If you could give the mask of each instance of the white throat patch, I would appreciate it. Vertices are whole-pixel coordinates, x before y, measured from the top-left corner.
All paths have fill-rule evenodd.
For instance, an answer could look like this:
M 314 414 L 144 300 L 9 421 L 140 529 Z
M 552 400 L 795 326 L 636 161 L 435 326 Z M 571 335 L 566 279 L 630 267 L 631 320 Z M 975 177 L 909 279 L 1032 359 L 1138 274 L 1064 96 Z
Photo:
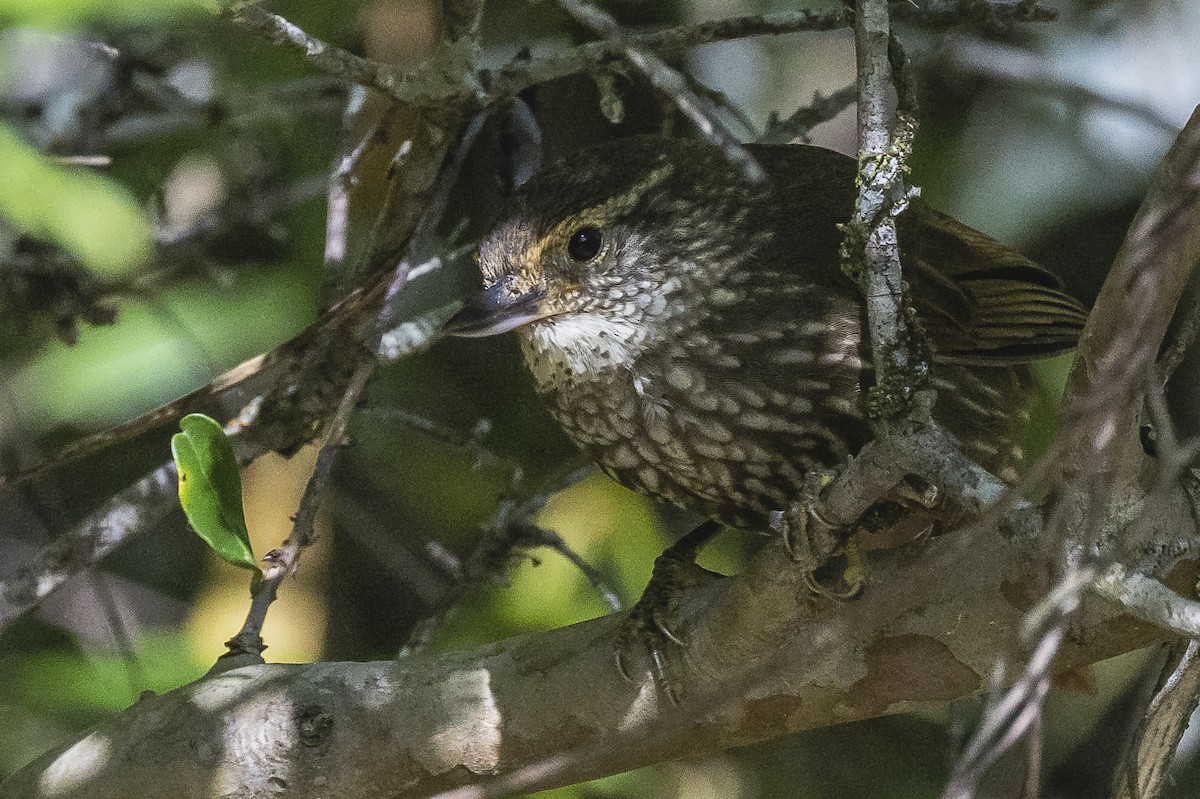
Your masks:
M 585 377 L 605 370 L 624 367 L 629 368 L 641 350 L 645 337 L 644 328 L 629 321 L 605 317 L 598 314 L 576 312 L 535 322 L 522 330 L 522 348 L 528 365 L 541 389 L 552 388 L 563 380 L 574 376 Z

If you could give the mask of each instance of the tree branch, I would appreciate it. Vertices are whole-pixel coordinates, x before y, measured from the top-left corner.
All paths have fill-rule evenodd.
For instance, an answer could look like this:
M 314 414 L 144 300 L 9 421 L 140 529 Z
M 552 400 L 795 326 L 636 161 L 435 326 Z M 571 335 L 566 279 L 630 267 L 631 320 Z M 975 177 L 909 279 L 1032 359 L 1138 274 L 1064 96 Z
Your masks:
M 1139 443 L 1137 416 L 1146 385 L 1153 385 L 1155 357 L 1177 301 L 1200 252 L 1200 222 L 1195 205 L 1200 201 L 1200 112 L 1199 108 L 1162 162 L 1085 327 L 1067 386 L 1063 426 L 1047 457 L 1055 473 L 1037 554 L 1062 574 L 1051 594 L 1061 597 L 1061 611 L 1052 625 L 1045 625 L 1036 650 L 1054 657 L 1087 585 L 1077 575 L 1099 571 L 1099 565 L 1128 557 L 1141 559 L 1145 550 L 1162 551 L 1162 528 L 1147 523 L 1141 514 L 1153 514 L 1168 495 L 1190 504 L 1177 475 L 1151 466 Z M 1030 659 L 1010 688 L 997 679 L 987 710 L 944 795 L 958 799 L 973 797 L 984 770 L 1019 739 L 1041 716 L 1045 691 L 1028 691 L 1030 685 L 1048 684 L 1047 657 Z M 1097 590 L 1114 597 L 1132 614 L 1174 626 L 1193 623 L 1194 603 L 1169 600 L 1169 591 L 1145 575 L 1128 574 L 1122 566 L 1114 566 L 1096 580 Z M 1189 517 L 1180 527 L 1195 532 L 1195 522 Z M 1130 505 L 1129 497 L 1143 498 Z
M 375 60 L 360 57 L 311 35 L 279 15 L 267 11 L 259 6 L 259 0 L 231 0 L 220 5 L 217 13 L 220 18 L 263 37 L 276 46 L 296 52 L 317 69 L 327 74 L 372 88 L 391 95 L 401 78 L 395 69 Z M 427 90 L 433 91 L 433 87 L 428 85 Z M 431 76 L 434 70 L 428 70 Z
M 52 785 L 61 799 L 151 796 L 206 797 L 234 792 L 246 798 L 308 796 L 315 790 L 352 799 L 372 795 L 422 797 L 458 786 L 481 785 L 483 795 L 548 788 L 676 757 L 704 754 L 822 725 L 931 706 L 974 693 L 988 680 L 995 654 L 1009 645 L 1026 607 L 1012 587 L 1037 584 L 1036 566 L 1026 557 L 1030 541 L 985 525 L 933 540 L 919 559 L 896 558 L 879 566 L 863 599 L 847 604 L 809 598 L 788 555 L 770 545 L 743 575 L 691 590 L 683 598 L 682 613 L 689 654 L 681 674 L 689 701 L 675 710 L 649 687 L 628 685 L 613 667 L 611 641 L 621 618 L 615 616 L 461 652 L 414 656 L 397 662 L 254 666 L 233 671 L 140 702 L 79 740 L 44 755 L 2 786 L 0 793 L 13 799 L 37 796 Z M 1154 629 L 1118 620 L 1112 608 L 1097 604 L 1066 636 L 1055 668 L 1067 669 L 1143 646 L 1160 634 Z M 1157 514 L 1161 532 L 1191 512 L 1178 496 Z
M 821 13 L 805 10 L 796 10 L 713 20 L 651 32 L 626 34 L 628 41 L 637 47 L 664 55 L 671 55 L 702 44 L 768 35 L 780 35 L 804 31 L 824 31 L 850 27 L 854 16 L 846 10 Z M 622 57 L 623 52 L 620 46 L 610 39 L 582 44 L 565 52 L 539 58 L 513 62 L 487 77 L 489 103 L 507 100 L 530 86 L 563 77 L 610 63 Z
M 504 101 L 533 85 L 572 74 L 621 58 L 624 47 L 610 40 L 588 43 L 552 56 L 515 62 L 494 73 L 481 70 L 464 83 L 453 64 L 460 59 L 457 36 L 430 59 L 406 73 L 384 64 L 360 57 L 314 37 L 278 15 L 272 14 L 249 2 L 236 2 L 221 6 L 221 18 L 295 52 L 324 73 L 377 90 L 399 102 L 421 106 L 446 102 L 475 103 L 477 111 Z M 845 11 L 828 12 L 794 11 L 726 18 L 628 36 L 628 44 L 641 49 L 672 53 L 705 43 L 767 35 L 778 35 L 801 31 L 822 31 L 850 26 L 853 16 Z M 447 21 L 454 25 L 467 23 L 471 15 L 463 13 Z
M 903 282 L 895 217 L 907 207 L 908 193 L 904 177 L 915 131 L 915 118 L 903 104 L 896 110 L 894 135 L 889 95 L 892 87 L 891 31 L 887 0 L 858 0 L 855 27 L 858 84 L 859 192 L 853 218 L 847 226 L 843 257 L 848 269 L 859 278 L 866 299 L 868 324 L 875 372 L 871 413 L 875 423 L 896 417 L 925 382 L 929 371 L 928 356 L 921 350 L 903 313 Z
M 1072 463 L 1105 462 L 1110 455 L 1115 461 L 1135 467 L 1137 459 L 1118 457 L 1125 450 L 1141 451 L 1136 422 L 1136 407 L 1178 301 L 1200 256 L 1200 107 L 1192 115 L 1159 166 L 1088 320 L 1067 384 L 1064 406 L 1068 426 L 1079 431 L 1064 456 Z
M 165 515 L 178 506 L 176 483 L 177 477 L 174 463 L 167 463 L 151 472 L 128 488 L 116 494 L 67 534 L 60 536 L 19 567 L 14 574 L 0 582 L 0 629 L 33 608 L 70 578 L 94 566 L 99 560 L 122 544 L 152 529 Z
M 700 96 L 690 88 L 685 78 L 646 48 L 631 40 L 611 16 L 587 0 L 559 0 L 559 5 L 578 21 L 590 28 L 620 51 L 630 63 L 646 77 L 655 88 L 674 103 L 677 107 L 695 126 L 701 137 L 720 149 L 728 160 L 741 169 L 747 180 L 757 183 L 766 180 L 766 175 L 751 155 L 720 119 L 712 102 Z
M 1092 585 L 1097 594 L 1115 603 L 1127 613 L 1161 628 L 1189 638 L 1200 638 L 1200 602 L 1186 599 L 1156 579 L 1144 574 L 1129 571 L 1123 564 L 1113 564 L 1095 579 Z
M 1121 762 L 1114 773 L 1113 786 L 1113 799 L 1156 799 L 1167 785 L 1169 778 L 1168 768 L 1191 718 L 1200 702 L 1200 644 L 1195 640 L 1174 643 L 1161 682 Z
M 360 362 L 330 423 L 326 439 L 319 452 L 314 470 L 307 483 L 297 511 L 293 517 L 293 528 L 287 539 L 263 558 L 268 564 L 261 581 L 253 587 L 251 601 L 246 620 L 237 634 L 227 642 L 228 651 L 219 658 L 213 669 L 216 674 L 246 665 L 264 663 L 261 653 L 266 648 L 260 635 L 269 607 L 276 599 L 281 583 L 297 569 L 301 553 L 313 543 L 316 513 L 332 471 L 337 454 L 345 443 L 346 430 L 360 398 L 375 368 L 375 359 L 365 359 Z

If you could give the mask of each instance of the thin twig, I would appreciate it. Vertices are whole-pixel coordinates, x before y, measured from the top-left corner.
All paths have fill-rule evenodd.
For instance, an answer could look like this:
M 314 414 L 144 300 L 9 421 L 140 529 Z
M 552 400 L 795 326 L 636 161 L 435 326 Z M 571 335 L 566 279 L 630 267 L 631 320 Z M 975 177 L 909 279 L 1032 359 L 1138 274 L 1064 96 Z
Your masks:
M 304 59 L 323 72 L 390 94 L 397 84 L 398 74 L 394 68 L 377 61 L 360 57 L 311 35 L 279 15 L 266 11 L 254 0 L 236 0 L 220 4 L 218 13 L 221 18 L 259 34 L 277 46 L 299 53 Z
M 352 86 L 343 112 L 341 136 L 342 145 L 328 179 L 326 223 L 326 236 L 324 252 L 324 276 L 322 286 L 322 300 L 330 303 L 346 287 L 344 263 L 346 257 L 349 222 L 349 204 L 352 173 L 362 155 L 374 140 L 378 127 L 373 125 L 357 144 L 348 149 L 348 141 L 356 119 L 366 101 L 367 93 L 361 86 Z
M 855 28 L 858 84 L 859 188 L 854 215 L 847 227 L 843 253 L 844 268 L 859 279 L 866 299 L 868 324 L 876 380 L 872 390 L 871 415 L 876 424 L 898 416 L 927 379 L 929 369 L 927 348 L 919 341 L 903 313 L 903 283 L 895 217 L 906 208 L 909 194 L 904 178 L 916 126 L 915 118 L 905 106 L 906 94 L 897 82 L 897 93 L 902 101 L 896 115 L 894 134 L 889 99 L 895 45 L 892 40 L 887 0 L 858 0 Z
M 483 463 L 510 462 L 505 458 L 484 447 L 484 439 L 492 430 L 492 423 L 486 418 L 480 418 L 468 433 L 401 408 L 389 407 L 371 407 L 363 409 L 364 413 L 390 421 L 396 421 L 420 431 L 440 441 L 465 450 L 471 454 L 474 468 L 479 468 Z
M 68 156 L 56 156 L 51 159 L 55 162 L 73 166 L 100 167 L 110 167 L 112 160 L 110 155 L 70 155 Z
M 0 629 L 34 607 L 71 577 L 90 568 L 103 557 L 129 540 L 152 529 L 165 515 L 177 506 L 175 463 L 166 463 L 115 495 L 68 533 L 57 538 L 20 566 L 12 576 L 0 582 Z
M 806 31 L 824 31 L 848 27 L 853 23 L 853 14 L 844 9 L 828 12 L 801 10 L 731 17 L 627 36 L 624 45 L 610 39 L 587 43 L 558 54 L 535 59 L 522 59 L 494 72 L 482 70 L 461 75 L 463 56 L 455 44 L 441 47 L 434 56 L 409 72 L 354 55 L 308 34 L 281 17 L 243 1 L 222 6 L 221 17 L 279 45 L 296 51 L 316 68 L 331 75 L 372 88 L 400 102 L 416 105 L 436 105 L 444 103 L 475 103 L 475 110 L 483 110 L 512 98 L 530 86 L 595 68 L 622 56 L 628 47 L 670 55 L 706 43 Z M 1047 21 L 1056 13 L 1030 2 L 925 2 L 923 9 L 896 3 L 897 16 L 915 24 L 948 25 L 971 19 L 993 19 L 1004 23 L 1014 21 Z
M 612 611 L 619 611 L 622 607 L 621 600 L 609 586 L 601 573 L 576 552 L 570 546 L 556 531 L 530 524 L 524 529 L 524 537 L 530 545 L 547 547 L 557 552 L 579 570 L 585 577 L 591 586 Z
M 957 761 L 941 799 L 970 799 L 989 767 L 1038 723 L 1052 676 L 1051 667 L 1065 634 L 1067 625 L 1093 575 L 1089 568 L 1077 568 L 1068 572 L 1054 591 L 1028 613 L 1021 637 L 1024 644 L 1033 648 L 1023 671 L 1008 689 L 1004 688 L 1006 669 L 1000 660 L 993 675 L 992 688 L 979 726 Z
M 465 82 L 461 73 L 462 59 L 455 45 L 442 46 L 434 56 L 409 72 L 401 72 L 390 66 L 359 57 L 308 34 L 289 21 L 243 1 L 222 6 L 221 17 L 276 44 L 300 53 L 313 67 L 333 76 L 377 90 L 397 101 L 419 106 L 473 102 L 479 111 L 509 99 L 530 86 L 589 69 L 618 58 L 623 50 L 611 41 L 588 43 L 554 56 L 514 62 L 498 72 L 472 71 Z M 628 37 L 635 47 L 673 53 L 700 44 L 766 35 L 777 35 L 801 31 L 824 31 L 849 26 L 852 16 L 847 10 L 824 13 L 796 11 L 718 19 Z
M 713 104 L 689 88 L 687 79 L 625 33 L 612 16 L 587 0 L 559 0 L 559 5 L 577 21 L 586 26 L 621 50 L 630 63 L 644 75 L 658 91 L 672 100 L 676 106 L 695 126 L 703 138 L 721 149 L 727 159 L 739 167 L 750 182 L 765 181 L 765 174 L 751 155 L 721 120 Z
M 786 119 L 781 120 L 773 113 L 769 119 L 766 130 L 760 139 L 761 143 L 785 144 L 793 142 L 809 142 L 812 129 L 825 122 L 830 121 L 855 102 L 858 90 L 856 84 L 851 84 L 824 97 L 816 92 L 811 103 L 798 109 Z
M 627 40 L 637 47 L 668 56 L 702 44 L 768 35 L 780 35 L 803 31 L 824 31 L 848 27 L 854 17 L 847 9 L 820 13 L 806 10 L 798 10 L 718 19 L 651 32 L 627 34 Z M 486 104 L 490 105 L 510 99 L 531 86 L 584 71 L 592 71 L 622 57 L 624 50 L 609 38 L 599 41 L 585 43 L 564 52 L 539 58 L 515 60 L 498 71 L 484 75 Z
M 364 390 L 380 361 L 376 356 L 387 340 L 391 352 L 400 348 L 394 343 L 398 332 L 391 324 L 399 296 L 407 284 L 412 267 L 412 261 L 407 256 L 397 264 L 378 312 L 365 334 L 365 349 L 360 356 L 353 375 L 329 424 L 327 438 L 318 455 L 316 467 L 306 487 L 288 539 L 265 558 L 270 564 L 262 581 L 254 587 L 250 609 L 243 627 L 227 644 L 228 650 L 212 668 L 215 673 L 262 661 L 261 653 L 265 647 L 261 637 L 262 624 L 283 580 L 294 571 L 301 553 L 311 543 L 316 510 L 322 497 L 337 454 L 344 442 L 346 428 Z M 463 159 L 482 123 L 478 116 L 464 134 L 457 153 L 449 165 L 441 170 L 431 199 L 409 238 L 408 252 L 426 247 L 444 210 L 447 195 Z M 431 333 L 424 342 L 410 342 L 406 355 L 433 337 Z
M 851 27 L 855 16 L 847 9 L 826 12 L 803 10 L 775 12 L 712 20 L 651 32 L 628 34 L 634 44 L 662 55 L 672 55 L 692 47 L 714 42 L 809 31 L 827 31 Z M 565 52 L 539 58 L 515 61 L 493 74 L 485 76 L 487 104 L 507 99 L 533 85 L 591 69 L 621 57 L 622 51 L 612 41 L 587 42 Z M 1055 11 L 1030 3 L 968 1 L 964 2 L 923 2 L 920 9 L 907 0 L 902 0 L 894 5 L 896 16 L 909 22 L 934 26 L 957 24 L 968 19 L 978 19 L 981 12 L 1002 20 L 1019 21 L 1047 21 L 1056 17 Z
M 1058 16 L 1058 11 L 1040 5 L 1034 0 L 920 0 L 916 2 L 904 0 L 894 4 L 893 11 L 897 20 L 924 27 L 937 28 L 973 23 L 981 25 L 986 29 L 1002 32 L 1016 23 L 1053 22 Z
M 738 105 L 729 97 L 721 91 L 706 85 L 689 72 L 684 71 L 680 73 L 684 78 L 689 88 L 699 96 L 704 97 L 714 108 L 722 110 L 729 114 L 745 131 L 748 136 L 753 139 L 758 137 L 758 132 L 754 120 Z
M 545 481 L 534 494 L 518 502 L 510 498 L 502 499 L 492 517 L 482 527 L 482 533 L 470 555 L 464 560 L 461 579 L 451 585 L 432 612 L 415 626 L 399 655 L 408 656 L 428 646 L 454 610 L 475 587 L 491 580 L 508 566 L 514 550 L 535 545 L 549 545 L 565 554 L 571 550 L 554 534 L 561 547 L 547 538 L 547 533 L 531 523 L 530 519 L 542 509 L 552 496 L 596 472 L 594 465 L 589 464 L 554 476 Z M 594 571 L 577 554 L 567 558 L 578 566 L 607 601 L 614 596 Z M 519 491 L 525 479 L 518 469 L 512 475 L 510 491 Z
M 346 441 L 346 430 L 363 391 L 375 369 L 375 360 L 367 358 L 359 364 L 329 425 L 328 435 L 318 455 L 316 465 L 302 496 L 290 535 L 281 545 L 263 557 L 269 566 L 264 571 L 262 580 L 254 587 L 250 609 L 242 628 L 227 644 L 228 651 L 219 658 L 210 673 L 218 673 L 243 666 L 263 662 L 261 654 L 265 647 L 261 637 L 262 625 L 284 579 L 296 570 L 302 552 L 313 542 L 316 513 L 328 482 L 336 456 Z

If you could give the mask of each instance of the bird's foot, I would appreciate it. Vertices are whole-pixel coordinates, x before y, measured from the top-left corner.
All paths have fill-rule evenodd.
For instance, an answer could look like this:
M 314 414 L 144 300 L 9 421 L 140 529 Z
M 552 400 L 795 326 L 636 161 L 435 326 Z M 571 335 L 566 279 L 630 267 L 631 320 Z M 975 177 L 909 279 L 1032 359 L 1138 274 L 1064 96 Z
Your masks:
M 861 593 L 866 581 L 866 561 L 855 538 L 859 524 L 842 525 L 829 520 L 822 512 L 820 494 L 838 476 L 835 470 L 812 471 L 807 475 L 801 499 L 787 510 L 773 514 L 772 525 L 781 535 L 785 547 L 801 569 L 805 584 L 813 593 L 840 601 L 853 599 Z
M 857 598 L 862 592 L 865 586 L 867 577 L 867 563 L 861 547 L 855 538 L 851 537 L 824 563 L 816 569 L 803 571 L 802 578 L 806 587 L 813 593 L 837 601 L 847 601 Z
M 916 476 L 909 476 L 892 488 L 887 497 L 870 506 L 858 519 L 848 523 L 834 522 L 824 513 L 821 492 L 839 476 L 836 470 L 822 470 L 808 473 L 800 499 L 787 510 L 772 515 L 772 527 L 781 534 L 785 547 L 799 565 L 806 585 L 813 593 L 837 600 L 854 599 L 863 591 L 867 576 L 867 565 L 862 540 L 882 531 L 896 528 L 897 522 L 914 509 L 937 510 L 943 505 L 943 498 L 936 486 Z M 933 526 L 924 525 L 920 536 L 927 535 Z M 875 547 L 879 548 L 879 540 L 873 540 Z
M 714 522 L 706 522 L 678 541 L 655 560 L 652 577 L 641 597 L 626 616 L 614 643 L 614 653 L 618 670 L 629 683 L 638 684 L 636 663 L 644 662 L 644 668 L 657 688 L 665 694 L 673 705 L 679 705 L 682 697 L 682 682 L 679 672 L 679 658 L 687 644 L 675 627 L 680 595 L 687 589 L 707 582 L 719 576 L 695 564 L 695 558 L 701 546 L 720 530 L 720 525 Z

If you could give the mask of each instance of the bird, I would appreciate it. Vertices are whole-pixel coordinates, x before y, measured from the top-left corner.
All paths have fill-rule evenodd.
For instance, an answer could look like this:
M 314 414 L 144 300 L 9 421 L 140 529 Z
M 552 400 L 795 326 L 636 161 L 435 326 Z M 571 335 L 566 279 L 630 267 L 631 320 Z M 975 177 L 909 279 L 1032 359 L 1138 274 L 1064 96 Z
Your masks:
M 864 295 L 840 265 L 843 227 L 854 211 L 856 159 L 811 145 L 746 145 L 767 178 L 755 183 L 717 148 L 697 139 L 644 135 L 581 148 L 544 168 L 513 193 L 499 222 L 480 243 L 476 256 L 484 287 L 448 324 L 447 333 L 470 338 L 515 331 L 536 389 L 567 436 L 619 484 L 706 517 L 706 534 L 689 538 L 690 549 L 721 525 L 764 532 L 772 516 L 800 498 L 807 474 L 841 465 L 871 438 L 867 401 L 873 373 Z M 915 197 L 897 219 L 902 268 L 913 312 L 931 350 L 930 384 L 938 392 L 932 418 L 957 438 L 966 454 L 1007 482 L 1018 479 L 1032 390 L 1028 362 L 1072 349 L 1087 313 L 1051 272 Z

